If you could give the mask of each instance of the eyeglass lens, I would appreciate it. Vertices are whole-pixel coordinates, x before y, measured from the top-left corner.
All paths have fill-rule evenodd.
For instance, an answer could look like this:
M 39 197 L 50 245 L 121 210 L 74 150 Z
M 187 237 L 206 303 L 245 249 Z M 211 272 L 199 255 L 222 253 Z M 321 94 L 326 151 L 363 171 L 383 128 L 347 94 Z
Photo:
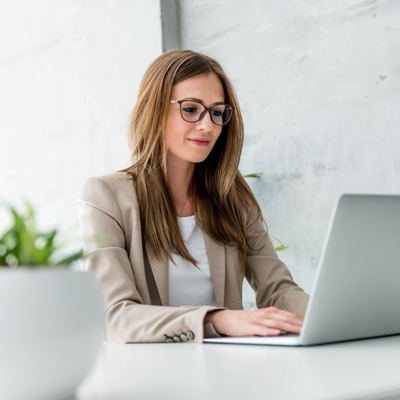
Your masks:
M 208 109 L 202 104 L 198 102 L 189 100 L 182 100 L 180 104 L 181 115 L 184 120 L 188 122 L 196 122 L 202 119 L 208 110 L 213 122 L 218 125 L 224 125 L 228 123 L 230 119 L 232 114 L 232 110 L 231 106 L 224 104 L 216 105 L 212 108 Z

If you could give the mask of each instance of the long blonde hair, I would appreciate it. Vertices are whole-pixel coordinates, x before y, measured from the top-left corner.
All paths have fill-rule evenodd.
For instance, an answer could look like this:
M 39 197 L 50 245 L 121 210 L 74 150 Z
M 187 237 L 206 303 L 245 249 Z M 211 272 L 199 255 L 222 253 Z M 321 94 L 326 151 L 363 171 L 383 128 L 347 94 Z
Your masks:
M 196 265 L 196 261 L 191 255 L 184 244 L 177 221 L 177 216 L 168 182 L 166 164 L 167 151 L 164 138 L 167 114 L 173 86 L 178 83 L 195 76 L 211 73 L 215 73 L 224 87 L 225 102 L 234 107 L 232 118 L 227 125 L 223 126 L 221 134 L 206 160 L 195 165 L 191 188 L 194 199 L 194 208 L 197 222 L 202 230 L 215 241 L 237 247 L 239 251 L 243 271 L 247 246 L 245 234 L 246 213 L 251 207 L 261 215 L 261 211 L 250 189 L 238 169 L 243 142 L 243 123 L 238 102 L 232 85 L 218 62 L 208 56 L 188 50 L 179 50 L 165 53 L 157 58 L 147 69 L 141 83 L 136 104 L 132 112 L 129 127 L 129 143 L 134 164 L 124 170 L 132 175 L 139 203 L 143 238 L 149 244 L 156 256 L 170 256 L 173 249 L 186 259 Z

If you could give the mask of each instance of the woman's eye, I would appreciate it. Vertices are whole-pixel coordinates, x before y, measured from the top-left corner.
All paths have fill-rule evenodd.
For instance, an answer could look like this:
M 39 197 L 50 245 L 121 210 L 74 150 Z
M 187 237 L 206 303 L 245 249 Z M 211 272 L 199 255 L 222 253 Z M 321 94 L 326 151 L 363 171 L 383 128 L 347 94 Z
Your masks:
M 221 117 L 223 113 L 221 110 L 212 110 L 212 112 L 213 116 L 217 117 Z
M 188 114 L 195 113 L 197 112 L 197 107 L 191 106 L 193 107 L 185 107 L 181 109 L 186 113 L 190 113 Z

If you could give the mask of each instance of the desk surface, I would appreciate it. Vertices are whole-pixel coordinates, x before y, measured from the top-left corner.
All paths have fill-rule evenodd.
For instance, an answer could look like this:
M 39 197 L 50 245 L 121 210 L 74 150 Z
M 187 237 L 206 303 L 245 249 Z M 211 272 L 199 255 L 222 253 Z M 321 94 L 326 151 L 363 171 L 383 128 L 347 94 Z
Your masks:
M 132 344 L 124 345 L 106 344 L 94 370 L 77 392 L 76 400 L 108 399 L 119 400 L 123 399 L 146 400 L 166 399 L 179 400 L 216 399 L 221 400 L 278 399 L 331 399 L 385 399 L 389 400 L 400 399 L 400 336 L 358 341 L 303 348 L 292 348 L 242 345 L 200 344 L 179 343 L 175 344 Z

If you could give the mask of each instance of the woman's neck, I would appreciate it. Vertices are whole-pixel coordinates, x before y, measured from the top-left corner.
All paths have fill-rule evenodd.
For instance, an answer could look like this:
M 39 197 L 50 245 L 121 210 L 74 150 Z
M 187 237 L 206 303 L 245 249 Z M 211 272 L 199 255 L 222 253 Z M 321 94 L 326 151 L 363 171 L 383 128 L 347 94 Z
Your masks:
M 194 211 L 193 204 L 193 200 L 190 193 L 190 186 L 194 171 L 194 164 L 186 162 L 182 160 L 173 160 L 169 158 L 167 160 L 167 171 L 168 181 L 177 213 L 177 215 L 181 217 L 193 215 Z

